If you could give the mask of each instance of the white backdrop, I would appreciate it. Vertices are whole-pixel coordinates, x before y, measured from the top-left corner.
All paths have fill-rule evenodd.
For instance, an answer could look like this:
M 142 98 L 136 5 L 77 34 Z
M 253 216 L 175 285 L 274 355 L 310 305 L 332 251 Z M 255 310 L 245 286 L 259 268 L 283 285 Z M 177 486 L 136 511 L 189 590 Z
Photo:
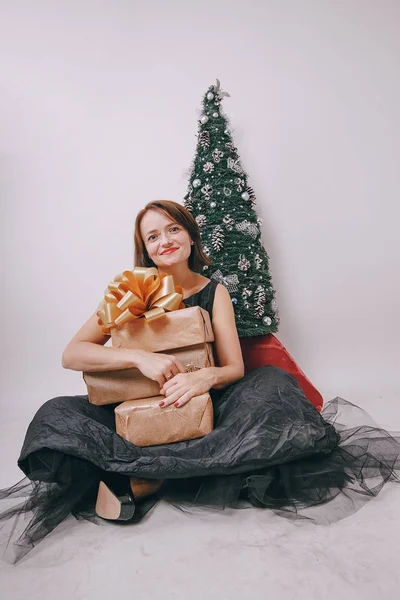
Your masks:
M 218 78 L 232 97 L 223 101 L 242 160 L 256 193 L 281 316 L 279 337 L 327 399 L 338 394 L 363 405 L 380 421 L 400 426 L 400 414 L 396 410 L 400 388 L 396 369 L 399 365 L 399 160 L 400 156 L 399 3 L 395 0 L 314 0 L 147 1 L 119 0 L 11 1 L 0 1 L 0 165 L 3 259 L 1 306 L 3 338 L 1 357 L 2 446 L 7 448 L 7 464 L 15 460 L 27 423 L 39 405 L 52 396 L 85 392 L 80 374 L 62 370 L 60 362 L 64 346 L 97 306 L 106 284 L 117 273 L 132 266 L 132 233 L 135 214 L 148 200 L 159 198 L 181 201 L 186 190 L 186 172 L 194 154 L 197 112 L 204 92 Z

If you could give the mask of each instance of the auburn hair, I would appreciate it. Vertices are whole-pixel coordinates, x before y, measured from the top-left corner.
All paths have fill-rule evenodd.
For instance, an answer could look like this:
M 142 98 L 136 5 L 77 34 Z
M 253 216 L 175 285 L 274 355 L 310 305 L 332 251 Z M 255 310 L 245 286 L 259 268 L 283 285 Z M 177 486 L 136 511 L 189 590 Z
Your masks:
M 211 260 L 205 253 L 201 243 L 199 226 L 191 213 L 183 206 L 173 201 L 167 200 L 150 201 L 138 214 L 135 221 L 134 238 L 134 267 L 158 267 L 149 257 L 140 230 L 142 220 L 145 214 L 150 210 L 154 210 L 163 213 L 177 223 L 187 230 L 193 242 L 191 253 L 188 259 L 188 265 L 191 270 L 195 272 L 201 272 L 203 267 L 211 264 Z

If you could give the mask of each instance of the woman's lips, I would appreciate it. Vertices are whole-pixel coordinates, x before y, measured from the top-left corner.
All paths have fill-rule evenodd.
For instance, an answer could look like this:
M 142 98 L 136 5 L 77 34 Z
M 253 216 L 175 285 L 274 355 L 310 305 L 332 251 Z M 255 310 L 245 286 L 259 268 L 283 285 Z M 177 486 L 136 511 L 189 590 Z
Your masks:
M 165 251 L 164 251 L 161 253 L 162 255 L 169 254 L 177 250 L 179 248 L 171 248 L 173 249 L 169 249 Z

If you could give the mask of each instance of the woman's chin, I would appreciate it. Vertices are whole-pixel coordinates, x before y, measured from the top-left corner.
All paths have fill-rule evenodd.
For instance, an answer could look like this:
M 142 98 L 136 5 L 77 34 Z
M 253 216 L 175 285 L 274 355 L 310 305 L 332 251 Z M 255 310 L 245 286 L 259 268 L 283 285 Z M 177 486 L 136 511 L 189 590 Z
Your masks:
M 173 266 L 182 262 L 182 260 L 172 259 L 169 256 L 168 259 L 159 262 L 158 267 L 159 268 L 161 269 L 165 267 L 166 268 Z
M 161 259 L 158 265 L 160 267 L 158 268 L 169 267 L 174 266 L 178 264 L 187 262 L 188 259 L 182 258 L 183 257 L 177 253 L 179 252 L 174 252 L 164 257 L 160 257 Z

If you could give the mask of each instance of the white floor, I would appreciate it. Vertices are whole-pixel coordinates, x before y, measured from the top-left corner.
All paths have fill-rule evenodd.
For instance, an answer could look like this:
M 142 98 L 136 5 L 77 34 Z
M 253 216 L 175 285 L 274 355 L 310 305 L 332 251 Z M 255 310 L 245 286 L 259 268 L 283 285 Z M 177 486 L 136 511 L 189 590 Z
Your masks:
M 142 600 L 188 599 L 199 600 L 205 597 L 226 600 L 255 597 L 285 600 L 315 600 L 341 598 L 356 600 L 384 600 L 398 597 L 400 583 L 399 560 L 400 521 L 399 517 L 400 487 L 391 484 L 376 501 L 372 501 L 355 515 L 336 524 L 325 527 L 308 524 L 296 525 L 269 512 L 253 509 L 215 514 L 206 513 L 188 516 L 165 504 L 160 504 L 141 525 L 125 527 L 110 525 L 100 527 L 84 522 L 65 523 L 17 566 L 2 565 L 0 573 L 4 599 L 28 599 L 86 600 L 118 597 Z
M 351 517 L 330 526 L 316 526 L 308 522 L 295 523 L 279 517 L 269 511 L 254 509 L 216 513 L 205 511 L 187 515 L 164 503 L 160 503 L 140 525 L 122 527 L 111 524 L 100 526 L 72 519 L 62 525 L 15 567 L 0 562 L 0 596 L 7 600 L 73 600 L 111 599 L 158 600 L 181 599 L 189 600 L 208 599 L 229 600 L 259 598 L 282 600 L 318 600 L 342 598 L 346 600 L 387 600 L 400 596 L 400 485 L 391 484 L 386 486 L 380 495 Z M 17 455 L 26 424 L 26 418 L 10 414 L 0 425 L 0 449 L 4 458 L 0 486 L 9 485 L 20 477 L 18 470 L 8 460 Z M 390 410 L 382 411 L 382 425 L 400 430 L 399 416 Z M 376 409 L 363 405 L 377 418 Z M 397 405 L 385 403 L 386 407 Z

